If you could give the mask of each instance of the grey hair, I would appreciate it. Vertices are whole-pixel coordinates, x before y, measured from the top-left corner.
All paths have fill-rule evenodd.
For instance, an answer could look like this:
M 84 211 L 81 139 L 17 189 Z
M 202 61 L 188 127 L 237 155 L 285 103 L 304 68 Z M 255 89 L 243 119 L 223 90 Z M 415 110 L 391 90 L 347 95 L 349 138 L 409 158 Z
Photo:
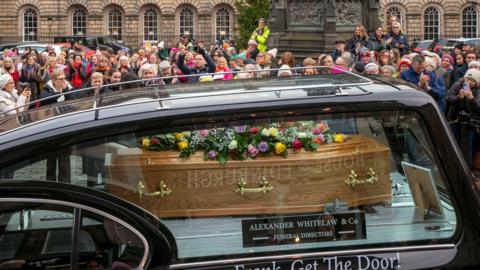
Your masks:
M 155 67 L 151 64 L 147 64 L 149 63 L 142 65 L 139 71 L 139 77 L 142 78 L 143 78 L 143 76 L 145 72 L 146 71 L 150 69 L 152 69 L 154 73 L 155 78 L 157 75 L 157 71 Z
M 390 65 L 383 65 L 380 69 L 381 71 L 388 70 L 393 74 L 394 74 L 398 71 L 397 70 L 394 66 Z

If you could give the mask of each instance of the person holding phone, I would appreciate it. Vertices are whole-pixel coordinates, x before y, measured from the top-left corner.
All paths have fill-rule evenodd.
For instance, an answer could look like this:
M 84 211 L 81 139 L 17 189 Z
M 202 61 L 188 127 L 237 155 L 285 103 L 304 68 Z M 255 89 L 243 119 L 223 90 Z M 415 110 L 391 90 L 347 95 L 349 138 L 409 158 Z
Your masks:
M 0 77 L 0 117 L 3 117 L 7 115 L 11 115 L 22 112 L 29 108 L 25 105 L 30 101 L 31 91 L 28 85 L 22 92 L 19 96 L 15 87 L 14 80 L 10 74 L 2 74 Z
M 461 135 L 460 130 L 461 130 L 460 125 L 457 120 L 458 120 L 460 114 L 464 114 L 469 115 L 471 119 L 479 121 L 480 119 L 480 70 L 475 69 L 468 69 L 464 77 L 452 85 L 447 94 L 447 100 L 450 104 L 448 113 L 447 114 L 447 120 L 452 121 L 451 128 L 454 135 L 458 143 L 460 144 Z M 469 160 L 472 161 L 473 149 L 473 144 L 475 140 L 476 132 L 475 127 L 468 125 L 468 142 L 470 158 Z

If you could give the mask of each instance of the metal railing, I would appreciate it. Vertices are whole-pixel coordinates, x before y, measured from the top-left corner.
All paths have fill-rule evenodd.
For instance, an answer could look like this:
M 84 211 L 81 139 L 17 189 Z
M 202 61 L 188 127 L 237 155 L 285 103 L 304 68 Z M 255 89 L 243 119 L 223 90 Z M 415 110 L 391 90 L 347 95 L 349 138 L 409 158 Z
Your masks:
M 229 95 L 243 95 L 251 93 L 260 93 L 273 92 L 278 99 L 282 91 L 288 91 L 313 88 L 318 89 L 333 89 L 332 95 L 340 96 L 349 94 L 343 91 L 343 87 L 361 86 L 373 84 L 373 81 L 363 76 L 347 71 L 333 67 L 318 66 L 316 67 L 300 67 L 288 69 L 267 69 L 259 71 L 242 71 L 223 73 L 210 73 L 163 77 L 116 83 L 102 86 L 104 87 L 141 84 L 148 85 L 132 89 L 127 92 L 118 92 L 118 94 L 133 93 L 137 90 L 146 89 L 154 91 L 161 91 L 168 95 L 154 99 L 129 102 L 125 102 L 118 104 L 103 106 L 98 102 L 100 98 L 116 96 L 114 91 L 112 94 L 100 95 L 99 88 L 90 87 L 57 94 L 33 101 L 23 106 L 0 113 L 5 116 L 0 120 L 0 131 L 8 132 L 22 126 L 26 126 L 56 117 L 60 117 L 70 114 L 97 110 L 101 108 L 111 108 L 141 104 L 147 103 L 158 102 L 158 109 L 168 109 L 168 107 L 163 105 L 165 101 L 179 100 L 203 97 L 221 97 Z M 318 80 L 322 74 L 316 75 L 294 75 L 287 77 L 306 81 L 310 80 L 320 82 L 312 85 L 292 86 L 285 85 L 283 80 L 281 86 L 269 85 L 265 86 L 263 80 L 251 89 L 239 89 L 242 91 L 231 91 L 231 87 L 226 89 L 201 92 L 188 92 L 182 91 L 173 96 L 168 93 L 169 85 L 161 84 L 153 84 L 149 85 L 147 83 L 177 78 L 190 78 L 195 77 L 258 72 L 279 72 L 287 70 L 295 71 L 295 72 L 310 68 L 337 70 L 339 74 L 331 74 L 330 80 Z M 64 101 L 56 103 L 55 110 L 43 114 L 35 120 L 28 114 L 33 114 L 43 109 L 47 110 L 51 110 L 52 106 L 46 106 L 14 114 L 8 114 L 9 112 L 16 111 L 20 108 L 27 108 L 51 99 L 57 99 L 62 96 L 73 95 L 89 91 L 93 93 L 93 99 L 74 99 L 70 101 Z M 347 82 L 336 82 L 334 78 L 340 74 L 351 76 Z M 208 84 L 202 83 L 186 83 L 181 85 L 197 88 L 204 86 L 212 87 Z M 14 118 L 17 125 L 11 125 L 11 129 L 4 125 Z M 247 82 L 257 81 L 263 79 L 245 80 Z M 244 80 L 233 80 L 240 83 Z M 75 103 L 82 103 L 76 106 Z M 70 108 L 63 110 L 60 108 Z M 248 85 L 252 86 L 252 82 Z

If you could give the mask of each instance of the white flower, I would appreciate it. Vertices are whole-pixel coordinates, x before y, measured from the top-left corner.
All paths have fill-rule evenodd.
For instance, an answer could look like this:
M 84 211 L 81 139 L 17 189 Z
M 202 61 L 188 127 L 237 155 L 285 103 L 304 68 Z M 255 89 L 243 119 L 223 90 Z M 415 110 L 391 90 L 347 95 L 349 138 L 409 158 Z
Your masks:
M 271 135 L 271 131 L 269 129 L 263 128 L 265 129 L 262 129 L 261 135 L 264 136 L 266 136 L 267 137 Z
M 305 132 L 300 132 L 297 134 L 298 138 L 306 138 L 307 137 L 307 133 Z
M 237 149 L 238 147 L 238 142 L 236 140 L 232 140 L 228 146 L 229 149 L 232 150 Z

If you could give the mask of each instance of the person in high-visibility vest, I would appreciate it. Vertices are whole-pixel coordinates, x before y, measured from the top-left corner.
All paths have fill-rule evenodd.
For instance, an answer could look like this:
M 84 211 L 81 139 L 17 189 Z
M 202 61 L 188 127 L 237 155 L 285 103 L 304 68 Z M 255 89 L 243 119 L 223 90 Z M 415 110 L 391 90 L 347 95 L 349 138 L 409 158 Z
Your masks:
M 260 18 L 259 21 L 259 25 L 252 34 L 250 40 L 255 40 L 258 44 L 257 49 L 261 52 L 266 52 L 267 48 L 267 44 L 268 38 L 270 31 L 267 25 L 266 26 L 266 21 L 264 18 Z

